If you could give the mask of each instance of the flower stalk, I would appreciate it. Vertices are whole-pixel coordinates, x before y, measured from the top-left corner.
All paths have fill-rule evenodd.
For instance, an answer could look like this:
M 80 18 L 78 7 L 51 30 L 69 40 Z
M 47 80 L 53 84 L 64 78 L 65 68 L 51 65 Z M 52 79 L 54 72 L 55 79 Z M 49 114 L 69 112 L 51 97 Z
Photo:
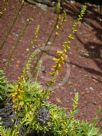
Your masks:
M 33 20 L 33 18 L 28 18 L 26 21 L 26 23 L 19 35 L 16 42 L 13 47 L 10 51 L 8 59 L 8 65 L 6 66 L 9 66 L 11 62 L 12 56 L 15 51 L 17 48 L 19 44 L 19 43 L 24 35 L 26 30 L 29 25 Z
M 18 17 L 24 6 L 24 2 L 22 2 L 20 7 L 17 12 L 17 13 L 14 18 L 10 25 L 10 26 L 6 32 L 5 33 L 4 39 L 0 46 L 0 49 L 1 51 L 4 46 L 7 40 L 10 33 L 11 33 L 12 29 L 14 26 Z
M 57 54 L 57 58 L 55 58 L 53 59 L 55 64 L 56 65 L 52 66 L 53 72 L 52 72 L 49 74 L 53 77 L 52 78 L 49 82 L 49 83 L 53 83 L 57 80 L 55 80 L 56 75 L 57 77 L 62 66 L 63 65 L 65 64 L 65 60 L 67 59 L 67 53 L 69 50 L 71 45 L 70 45 L 73 40 L 74 40 L 75 36 L 75 34 L 78 30 L 79 25 L 80 25 L 86 11 L 87 7 L 85 4 L 82 8 L 82 9 L 80 13 L 80 14 L 77 19 L 73 24 L 72 29 L 72 33 L 68 36 L 66 40 L 63 44 L 62 47 L 64 48 L 60 51 L 58 50 L 56 54 Z

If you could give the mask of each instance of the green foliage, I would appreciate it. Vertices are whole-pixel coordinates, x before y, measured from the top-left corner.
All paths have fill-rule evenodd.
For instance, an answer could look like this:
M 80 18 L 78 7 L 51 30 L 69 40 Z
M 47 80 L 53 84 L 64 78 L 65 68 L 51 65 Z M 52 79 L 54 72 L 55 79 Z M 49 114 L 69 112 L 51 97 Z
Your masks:
M 27 81 L 22 78 L 19 81 L 14 84 L 13 83 L 9 89 L 9 95 L 12 99 L 13 104 L 13 109 L 16 115 L 16 119 L 14 122 L 13 127 L 9 129 L 7 129 L 1 125 L 0 126 L 0 133 L 2 134 L 1 136 L 18 136 L 21 127 L 26 126 L 26 131 L 24 135 L 25 136 L 32 130 L 35 132 L 43 134 L 51 133 L 51 136 L 76 136 L 101 136 L 101 134 L 99 134 L 99 130 L 93 124 L 86 122 L 77 120 L 74 118 L 78 103 L 78 96 L 77 92 L 73 101 L 73 106 L 72 110 L 68 113 L 62 108 L 61 108 L 56 105 L 52 104 L 47 100 L 49 97 L 49 91 L 45 91 L 41 85 L 39 83 L 35 82 Z M 18 119 L 20 119 L 20 121 L 18 125 L 17 126 L 16 120 Z
M 10 134 L 10 129 L 6 129 L 5 127 L 0 124 L 0 136 L 9 136 Z
M 0 120 L 0 136 L 17 136 L 18 135 L 18 132 L 16 131 L 16 129 L 12 131 L 12 129 L 11 128 L 6 128 L 2 125 L 2 121 Z M 12 131 L 12 132 L 11 131 Z
M 102 134 L 99 133 L 99 129 L 97 128 L 95 128 L 95 126 L 91 124 L 90 124 L 87 122 L 82 122 L 80 126 L 79 133 L 78 131 L 79 135 L 80 136 L 82 135 L 83 136 L 85 135 L 86 136 L 102 136 Z
M 25 106 L 25 108 L 28 107 L 30 107 L 33 103 L 36 108 L 36 105 L 38 109 L 41 104 L 41 102 L 43 102 L 48 96 L 48 92 L 43 90 L 43 88 L 36 82 L 32 82 L 28 80 L 29 81 L 22 80 L 22 81 L 20 80 L 17 84 L 11 85 L 11 86 L 9 90 L 10 96 L 12 97 L 12 101 L 16 106 L 15 108 L 17 108 L 19 109 L 19 107 Z M 17 105 L 17 103 L 18 104 L 18 108 Z
M 3 106 L 5 100 L 7 96 L 7 85 L 8 83 L 4 73 L 3 70 L 0 69 L 0 107 Z
M 19 80 L 16 84 L 11 85 L 11 86 L 9 90 L 9 95 L 12 99 L 13 105 L 14 103 L 13 108 L 16 113 L 17 118 L 22 117 L 21 120 L 20 124 L 24 125 L 29 126 L 27 130 L 31 129 L 32 128 L 37 131 L 42 129 L 42 127 L 39 126 L 39 121 L 37 124 L 37 113 L 40 108 L 45 105 L 46 101 L 46 100 L 49 96 L 49 91 L 47 91 L 43 90 L 42 86 L 40 85 L 36 82 L 32 82 L 28 80 L 29 81 L 22 80 L 22 82 L 20 78 L 20 82 Z M 22 110 L 22 112 L 18 112 L 21 110 Z M 46 127 L 44 128 L 45 130 L 46 128 Z

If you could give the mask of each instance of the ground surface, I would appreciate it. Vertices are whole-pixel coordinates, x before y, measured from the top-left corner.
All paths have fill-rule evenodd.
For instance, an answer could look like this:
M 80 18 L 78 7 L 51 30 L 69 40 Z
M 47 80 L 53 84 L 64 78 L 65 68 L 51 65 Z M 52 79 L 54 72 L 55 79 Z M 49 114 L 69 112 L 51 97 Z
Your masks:
M 62 87 L 57 85 L 58 89 L 55 89 L 50 99 L 51 102 L 56 103 L 61 106 L 66 108 L 67 110 L 71 109 L 73 97 L 75 92 L 79 92 L 79 105 L 80 113 L 78 114 L 78 118 L 86 120 L 90 120 L 94 117 L 99 106 L 102 106 L 102 15 L 101 15 L 94 11 L 92 7 L 88 7 L 88 11 L 84 18 L 83 22 L 80 26 L 75 39 L 71 44 L 71 48 L 68 54 L 68 63 L 66 64 L 62 73 L 64 73 L 59 76 L 63 79 L 58 79 L 61 83 L 65 79 L 65 75 L 68 75 L 67 80 L 66 78 L 65 83 Z M 12 81 L 16 80 L 20 74 L 25 63 L 28 53 L 28 47 L 32 38 L 34 34 L 35 29 L 39 23 L 41 29 L 38 42 L 36 48 L 43 45 L 56 19 L 56 15 L 51 8 L 45 11 L 40 8 L 35 6 L 36 5 L 25 4 L 17 19 L 15 24 L 0 53 L 0 67 L 5 69 L 8 78 Z M 61 49 L 62 44 L 66 38 L 71 32 L 72 23 L 79 13 L 80 9 L 79 4 L 71 4 L 67 6 L 67 13 L 68 11 L 67 20 L 65 23 L 64 28 L 60 35 L 53 46 L 54 50 Z M 20 6 L 17 0 L 10 0 L 7 10 L 4 14 L 0 19 L 0 46 L 5 39 L 6 34 L 11 25 L 16 13 Z M 26 18 L 33 17 L 34 19 L 32 23 L 27 26 L 25 33 L 18 43 L 19 43 L 12 55 L 12 61 L 11 65 L 6 67 L 7 63 L 7 59 L 9 58 L 10 52 L 13 48 L 17 41 L 17 38 L 21 31 L 24 27 L 26 23 Z M 50 70 L 51 65 L 49 56 L 44 63 L 43 66 L 45 70 L 42 70 L 42 85 L 47 76 L 47 70 Z M 3 4 L 3 0 L 0 0 L 0 8 Z M 66 73 L 67 70 L 67 74 Z

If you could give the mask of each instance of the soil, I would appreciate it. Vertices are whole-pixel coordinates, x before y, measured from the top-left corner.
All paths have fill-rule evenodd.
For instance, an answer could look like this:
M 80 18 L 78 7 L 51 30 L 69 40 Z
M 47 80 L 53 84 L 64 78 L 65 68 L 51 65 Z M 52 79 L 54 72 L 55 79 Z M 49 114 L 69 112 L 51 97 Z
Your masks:
M 71 48 L 68 53 L 68 57 L 60 75 L 57 79 L 57 87 L 53 91 L 50 101 L 64 108 L 69 111 L 72 106 L 73 99 L 75 92 L 79 92 L 79 107 L 80 111 L 76 117 L 82 120 L 90 120 L 94 118 L 98 109 L 98 108 L 102 106 L 102 16 L 92 5 L 88 5 L 88 10 L 79 28 L 71 45 Z M 26 3 L 25 4 L 18 17 L 15 24 L 6 41 L 3 47 L 0 51 L 0 67 L 4 69 L 9 80 L 11 81 L 15 81 L 21 73 L 22 69 L 26 62 L 27 56 L 29 52 L 28 48 L 31 40 L 34 35 L 35 30 L 38 24 L 40 27 L 40 32 L 38 41 L 34 49 L 35 50 L 42 47 L 54 24 L 56 19 L 56 15 L 53 8 L 48 8 L 44 10 L 34 5 Z M 62 31 L 57 39 L 53 45 L 54 51 L 62 48 L 63 43 L 71 32 L 73 22 L 77 17 L 80 12 L 82 5 L 74 2 L 75 3 L 70 3 L 66 5 L 67 13 L 67 18 Z M 15 15 L 20 6 L 19 0 L 10 0 L 7 9 L 4 14 L 0 19 L 0 46 L 5 38 L 7 32 L 12 23 L 12 21 L 15 17 Z M 25 34 L 21 38 L 18 43 L 19 43 L 13 53 L 11 60 L 11 65 L 8 66 L 7 63 L 10 53 L 14 46 L 17 40 L 17 38 L 21 31 L 24 27 L 26 23 L 27 18 L 32 17 L 35 19 L 27 27 Z M 52 62 L 49 56 L 52 58 L 54 56 L 49 54 L 43 64 L 40 80 L 43 85 L 48 77 L 48 71 L 50 71 Z M 66 76 L 66 79 L 63 86 L 60 85 Z M 3 4 L 3 1 L 0 1 L 0 8 Z M 67 75 L 66 73 L 67 70 Z

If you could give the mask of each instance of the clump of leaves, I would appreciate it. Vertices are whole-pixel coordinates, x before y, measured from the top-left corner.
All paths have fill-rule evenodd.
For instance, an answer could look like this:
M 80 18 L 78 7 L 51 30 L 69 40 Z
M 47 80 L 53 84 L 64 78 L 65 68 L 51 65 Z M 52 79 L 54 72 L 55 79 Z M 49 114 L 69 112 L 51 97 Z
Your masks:
M 0 107 L 2 107 L 3 106 L 5 101 L 7 97 L 7 89 L 8 83 L 3 70 L 0 69 Z
M 28 136 L 31 131 L 31 129 L 34 133 L 36 132 L 39 136 L 39 134 L 43 135 L 52 136 L 97 136 L 102 136 L 99 132 L 99 129 L 94 126 L 94 124 L 83 121 L 76 120 L 75 117 L 74 117 L 77 110 L 78 102 L 78 93 L 75 94 L 75 97 L 73 101 L 73 105 L 72 109 L 69 113 L 67 112 L 62 108 L 61 108 L 54 104 L 51 104 L 48 100 L 50 94 L 49 91 L 43 89 L 43 88 L 40 84 L 36 82 L 32 82 L 23 78 L 20 78 L 14 85 L 13 83 L 9 89 L 9 96 L 11 97 L 13 104 L 13 110 L 16 116 L 15 117 L 13 120 L 13 126 L 10 128 L 6 128 L 2 125 L 0 123 L 0 132 L 1 136 L 5 136 L 7 131 L 7 136 L 19 136 L 21 130 L 24 126 L 26 128 L 24 132 L 23 133 L 22 132 L 23 136 Z
M 1 119 L 0 117 L 0 136 L 17 136 L 18 134 L 16 130 L 17 129 L 13 130 L 13 131 L 12 133 L 12 128 L 5 128 L 7 127 L 3 126 L 3 123 Z
M 27 132 L 25 133 L 28 133 L 33 126 L 36 126 L 37 129 L 39 127 L 36 125 L 40 124 L 38 120 L 38 118 L 41 118 L 39 117 L 41 116 L 37 117 L 38 111 L 40 116 L 41 108 L 41 106 L 42 108 L 46 100 L 49 96 L 49 90 L 48 92 L 44 90 L 43 90 L 42 86 L 38 83 L 36 82 L 32 82 L 28 80 L 26 81 L 22 76 L 15 84 L 11 84 L 8 93 L 9 91 L 9 96 L 10 96 L 12 100 L 13 106 L 12 108 L 16 115 L 16 119 L 14 119 L 14 129 L 17 125 L 18 129 L 18 134 L 20 129 L 20 128 L 24 126 L 27 126 Z M 19 120 L 20 119 L 18 126 L 16 121 Z

